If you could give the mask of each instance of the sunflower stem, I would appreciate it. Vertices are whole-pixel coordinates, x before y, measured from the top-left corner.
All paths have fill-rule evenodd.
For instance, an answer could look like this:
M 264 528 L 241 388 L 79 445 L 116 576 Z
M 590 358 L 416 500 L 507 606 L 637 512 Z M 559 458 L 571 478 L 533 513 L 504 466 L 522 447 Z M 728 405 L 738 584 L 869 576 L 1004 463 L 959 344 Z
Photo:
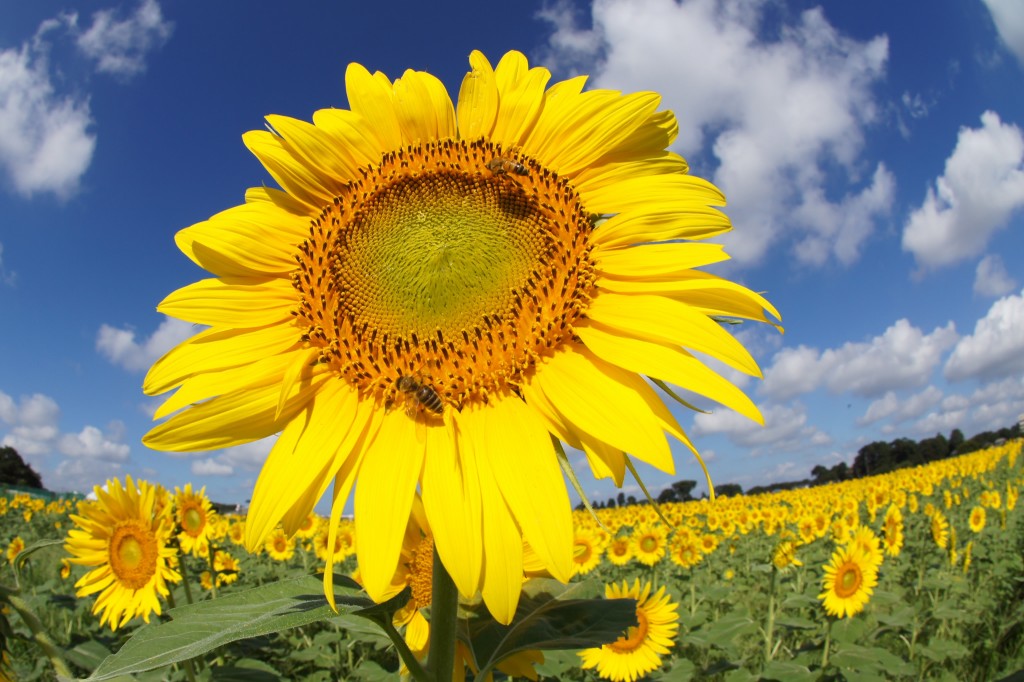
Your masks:
M 769 602 L 765 635 L 766 641 L 765 657 L 766 661 L 771 661 L 773 656 L 773 646 L 776 602 L 777 575 L 778 571 L 774 564 L 772 566 L 770 583 Z
M 435 547 L 433 556 L 431 608 L 430 615 L 430 648 L 427 665 L 428 674 L 436 682 L 440 682 L 450 679 L 454 666 L 455 649 L 458 613 L 458 592 L 451 577 L 444 566 Z
M 828 617 L 827 620 L 825 641 L 824 641 L 821 665 L 822 675 L 827 668 L 829 663 L 829 657 L 831 645 L 831 632 L 834 618 Z
M 48 658 L 58 676 L 70 678 L 75 677 L 64 660 L 60 650 L 46 632 L 44 627 L 34 612 L 18 594 L 5 590 L 2 597 L 19 615 L 24 623 L 32 631 L 32 638 Z

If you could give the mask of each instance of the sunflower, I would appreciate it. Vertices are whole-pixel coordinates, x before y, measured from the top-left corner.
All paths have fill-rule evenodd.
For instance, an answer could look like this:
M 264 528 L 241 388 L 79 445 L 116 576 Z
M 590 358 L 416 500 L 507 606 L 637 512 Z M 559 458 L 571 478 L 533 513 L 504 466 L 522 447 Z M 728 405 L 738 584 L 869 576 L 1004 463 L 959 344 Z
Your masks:
M 894 557 L 900 554 L 904 541 L 904 523 L 902 513 L 897 505 L 891 504 L 888 509 L 885 516 L 882 529 L 883 533 L 882 539 L 885 553 L 890 556 Z
M 216 578 L 216 584 L 218 587 L 222 585 L 231 584 L 237 581 L 240 568 L 240 563 L 237 558 L 225 551 L 216 551 L 214 556 L 213 567 L 217 573 Z
M 574 534 L 574 544 L 573 553 L 574 571 L 576 575 L 584 575 L 592 571 L 600 563 L 604 547 L 599 535 L 593 529 L 581 526 L 576 526 Z
M 271 532 L 264 543 L 264 548 L 271 558 L 277 561 L 288 561 L 294 556 L 295 550 L 295 539 L 287 534 L 282 528 L 278 527 Z
M 935 543 L 939 548 L 944 549 L 949 545 L 949 533 L 950 527 L 945 515 L 936 510 L 931 516 L 931 521 L 930 525 L 932 537 Z
M 154 416 L 173 415 L 145 435 L 145 444 L 160 450 L 195 451 L 239 445 L 280 432 L 256 483 L 247 522 L 247 547 L 256 549 L 279 522 L 293 534 L 333 480 L 332 522 L 337 520 L 353 488 L 359 561 L 369 595 L 386 598 L 416 488 L 435 532 L 436 551 L 464 597 L 481 592 L 497 620 L 509 622 L 519 597 L 523 540 L 536 551 L 554 577 L 567 582 L 573 571 L 571 506 L 551 437 L 583 451 L 595 475 L 622 484 L 627 453 L 672 475 L 675 466 L 666 433 L 697 452 L 646 376 L 682 386 L 762 423 L 761 414 L 745 394 L 698 359 L 707 356 L 747 375 L 761 376 L 754 359 L 717 320 L 742 318 L 769 322 L 779 314 L 762 295 L 696 268 L 728 259 L 721 246 L 703 241 L 731 229 L 720 190 L 687 172 L 687 162 L 667 149 L 678 133 L 677 122 L 655 93 L 582 92 L 585 76 L 547 86 L 551 73 L 511 51 L 494 67 L 474 51 L 455 106 L 437 77 L 410 70 L 394 81 L 354 63 L 345 71 L 349 108 L 317 111 L 312 122 L 268 115 L 270 130 L 247 132 L 242 139 L 283 189 L 250 188 L 244 203 L 179 232 L 175 241 L 187 256 L 214 275 L 171 293 L 157 308 L 166 315 L 208 327 L 155 362 L 143 385 L 151 396 L 177 388 Z M 325 571 L 325 593 L 332 599 L 331 570 Z
M 122 627 L 135 616 L 142 616 L 147 623 L 151 613 L 161 614 L 160 596 L 169 595 L 168 582 L 180 582 L 181 576 L 169 565 L 176 555 L 175 549 L 168 545 L 173 528 L 169 507 L 156 504 L 160 496 L 158 487 L 141 480 L 137 482 L 127 475 L 124 487 L 117 478 L 107 481 L 106 488 L 94 487 L 97 500 L 80 504 L 77 512 L 70 517 L 76 527 L 69 530 L 64 546 L 74 564 L 94 567 L 74 584 L 79 598 L 100 592 L 93 609 L 93 614 L 102 612 L 100 626 L 109 623 L 112 631 Z
M 637 601 L 636 613 L 638 621 L 637 626 L 629 628 L 625 634 L 613 643 L 580 651 L 583 669 L 596 668 L 600 677 L 615 681 L 632 682 L 659 668 L 661 664 L 661 656 L 668 654 L 673 645 L 679 627 L 677 609 L 678 605 L 672 602 L 663 585 L 655 594 L 651 594 L 652 586 L 650 582 L 642 585 L 637 578 L 631 588 L 626 580 L 620 585 L 613 583 L 606 586 L 606 598 L 613 599 L 631 598 Z
M 16 558 L 25 548 L 25 542 L 20 536 L 16 536 L 10 542 L 6 550 L 6 556 L 10 564 L 14 564 Z
M 625 566 L 633 557 L 633 549 L 631 539 L 628 535 L 614 537 L 610 542 L 606 551 L 606 555 L 610 563 L 617 566 Z
M 851 617 L 863 610 L 869 600 L 874 588 L 877 584 L 877 566 L 865 550 L 856 544 L 850 543 L 835 550 L 829 562 L 824 568 L 823 591 L 819 596 L 828 614 L 840 618 Z
M 182 551 L 199 557 L 204 543 L 208 544 L 214 516 L 211 503 L 205 493 L 205 487 L 194 493 L 190 482 L 184 489 L 176 488 L 173 501 L 175 510 L 175 519 L 180 530 L 177 536 Z
M 782 571 L 787 569 L 791 566 L 803 566 L 802 562 L 796 557 L 796 545 L 793 541 L 785 540 L 777 544 L 772 554 L 772 563 L 777 570 Z
M 665 556 L 667 547 L 668 531 L 661 523 L 642 523 L 635 528 L 632 535 L 634 556 L 639 563 L 648 566 L 654 566 Z
M 674 535 L 669 545 L 668 551 L 672 562 L 681 567 L 688 569 L 702 562 L 703 556 L 700 541 L 691 534 L 677 531 Z
M 969 528 L 974 533 L 978 533 L 982 531 L 986 524 L 986 509 L 982 506 L 976 506 L 972 508 L 969 517 Z

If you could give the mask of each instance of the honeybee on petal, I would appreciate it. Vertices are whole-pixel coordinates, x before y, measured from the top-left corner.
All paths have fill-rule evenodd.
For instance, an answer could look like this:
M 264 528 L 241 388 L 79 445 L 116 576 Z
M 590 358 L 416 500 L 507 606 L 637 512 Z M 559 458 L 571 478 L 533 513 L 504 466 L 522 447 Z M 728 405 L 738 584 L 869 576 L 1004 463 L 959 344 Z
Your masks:
M 395 388 L 405 394 L 409 413 L 414 416 L 421 408 L 437 416 L 443 415 L 444 409 L 444 404 L 436 390 L 428 384 L 413 376 L 407 375 L 402 375 L 395 382 Z
M 514 174 L 523 176 L 528 175 L 528 170 L 525 165 L 518 161 L 505 157 L 499 157 L 493 159 L 486 164 L 487 169 L 495 175 Z

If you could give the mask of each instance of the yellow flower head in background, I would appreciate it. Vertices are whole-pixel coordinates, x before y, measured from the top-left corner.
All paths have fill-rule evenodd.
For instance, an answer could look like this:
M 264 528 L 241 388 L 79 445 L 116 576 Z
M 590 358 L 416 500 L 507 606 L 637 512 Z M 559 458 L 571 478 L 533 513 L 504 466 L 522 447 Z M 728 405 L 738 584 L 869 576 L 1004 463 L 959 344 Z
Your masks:
M 25 548 L 25 542 L 20 536 L 16 536 L 10 542 L 6 550 L 6 556 L 10 564 L 14 564 L 16 558 Z
M 205 493 L 205 487 L 194 493 L 190 482 L 184 489 L 176 488 L 173 499 L 175 519 L 180 531 L 177 536 L 182 551 L 198 556 L 202 555 L 204 545 L 208 544 L 214 518 L 214 514 L 211 503 Z
M 349 109 L 317 110 L 311 122 L 268 115 L 269 130 L 247 132 L 242 139 L 282 188 L 250 188 L 245 202 L 179 232 L 175 242 L 188 257 L 213 275 L 172 293 L 157 308 L 169 316 L 210 327 L 170 351 L 150 369 L 143 388 L 151 396 L 176 389 L 155 415 L 168 418 L 143 439 L 153 449 L 191 451 L 236 446 L 281 432 L 256 482 L 246 527 L 248 548 L 257 549 L 278 523 L 294 534 L 333 480 L 332 524 L 353 492 L 359 563 L 367 592 L 379 601 L 388 589 L 417 487 L 433 529 L 436 549 L 463 596 L 481 592 L 496 619 L 508 623 L 517 604 L 524 539 L 554 577 L 566 582 L 573 573 L 571 507 L 551 437 L 583 451 L 595 475 L 623 484 L 627 453 L 672 475 L 675 467 L 667 435 L 694 449 L 648 376 L 706 396 L 760 423 L 761 415 L 745 394 L 697 358 L 700 353 L 748 375 L 761 376 L 753 357 L 717 320 L 742 318 L 768 322 L 779 314 L 760 294 L 697 268 L 728 259 L 721 246 L 705 240 L 731 229 L 718 188 L 688 173 L 686 161 L 668 150 L 679 128 L 655 92 L 583 91 L 585 76 L 548 85 L 551 73 L 511 51 L 495 66 L 475 51 L 456 102 L 431 74 L 408 70 L 396 81 L 352 63 L 345 72 Z M 324 591 L 333 595 L 328 567 Z
M 976 506 L 972 508 L 969 517 L 969 528 L 974 533 L 978 533 L 982 531 L 986 524 L 986 509 L 982 506 Z
M 99 593 L 92 613 L 102 612 L 100 626 L 109 623 L 111 631 L 123 626 L 136 616 L 142 616 L 147 623 L 151 613 L 162 613 L 159 597 L 169 595 L 168 582 L 180 582 L 181 576 L 169 565 L 176 552 L 168 543 L 174 527 L 169 508 L 156 504 L 161 495 L 157 486 L 127 477 L 124 485 L 117 479 L 108 480 L 106 488 L 94 487 L 97 500 L 81 503 L 71 518 L 76 527 L 69 529 L 64 548 L 72 556 L 71 563 L 93 568 L 75 583 L 77 597 Z
M 862 611 L 870 599 L 877 582 L 878 567 L 867 553 L 858 545 L 852 543 L 837 548 L 824 568 L 823 591 L 819 596 L 827 613 L 838 618 L 851 617 Z
M 775 568 L 780 571 L 788 569 L 791 566 L 803 566 L 802 562 L 796 557 L 796 544 L 791 541 L 787 540 L 779 543 L 775 548 L 772 554 L 772 562 Z
M 269 535 L 266 540 L 263 547 L 270 557 L 275 560 L 284 562 L 289 560 L 294 556 L 295 550 L 295 538 L 288 535 L 282 528 L 278 527 L 273 530 Z
M 668 654 L 675 641 L 679 625 L 677 612 L 678 604 L 672 602 L 663 585 L 653 595 L 651 582 L 642 585 L 637 578 L 631 587 L 626 580 L 620 585 L 613 583 L 606 586 L 606 598 L 611 599 L 631 598 L 637 600 L 636 612 L 638 621 L 637 626 L 629 628 L 624 635 L 612 643 L 579 652 L 583 669 L 596 668 L 599 677 L 617 682 L 632 682 L 661 667 L 661 657 Z

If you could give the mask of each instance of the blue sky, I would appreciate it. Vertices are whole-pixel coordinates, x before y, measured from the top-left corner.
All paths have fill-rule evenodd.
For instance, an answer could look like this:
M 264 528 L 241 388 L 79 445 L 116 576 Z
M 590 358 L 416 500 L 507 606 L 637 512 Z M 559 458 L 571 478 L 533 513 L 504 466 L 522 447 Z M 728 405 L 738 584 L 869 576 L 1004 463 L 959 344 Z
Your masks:
M 723 239 L 735 259 L 717 271 L 765 293 L 782 312 L 785 335 L 747 324 L 737 329 L 765 371 L 763 382 L 734 376 L 762 408 L 767 426 L 759 427 L 723 408 L 679 417 L 707 459 L 715 481 L 751 485 L 806 477 L 814 465 L 849 461 L 865 442 L 1010 426 L 1024 410 L 1024 7 L 1018 0 L 940 0 L 930 3 L 815 3 L 763 0 L 600 0 L 596 2 L 410 3 L 398 11 L 379 3 L 308 2 L 287 6 L 225 0 L 214 3 L 138 1 L 38 2 L 11 4 L 0 27 L 0 391 L 0 443 L 14 446 L 54 490 L 83 490 L 126 472 L 170 486 L 205 485 L 212 498 L 228 503 L 247 500 L 269 443 L 185 456 L 152 452 L 140 444 L 157 401 L 141 394 L 142 377 L 154 359 L 196 330 L 155 313 L 163 296 L 203 275 L 173 246 L 174 232 L 242 201 L 245 188 L 273 182 L 239 139 L 272 112 L 309 120 L 317 108 L 346 106 L 342 75 L 352 60 L 397 78 L 406 68 L 429 70 L 456 92 L 472 49 L 481 49 L 494 62 L 511 48 L 552 69 L 557 78 L 589 72 L 591 87 L 659 91 L 681 122 L 676 150 L 725 191 L 735 230 Z M 678 451 L 676 476 L 640 469 L 651 489 L 700 474 L 688 454 Z M 614 495 L 611 485 L 583 476 L 584 487 L 598 500 Z

